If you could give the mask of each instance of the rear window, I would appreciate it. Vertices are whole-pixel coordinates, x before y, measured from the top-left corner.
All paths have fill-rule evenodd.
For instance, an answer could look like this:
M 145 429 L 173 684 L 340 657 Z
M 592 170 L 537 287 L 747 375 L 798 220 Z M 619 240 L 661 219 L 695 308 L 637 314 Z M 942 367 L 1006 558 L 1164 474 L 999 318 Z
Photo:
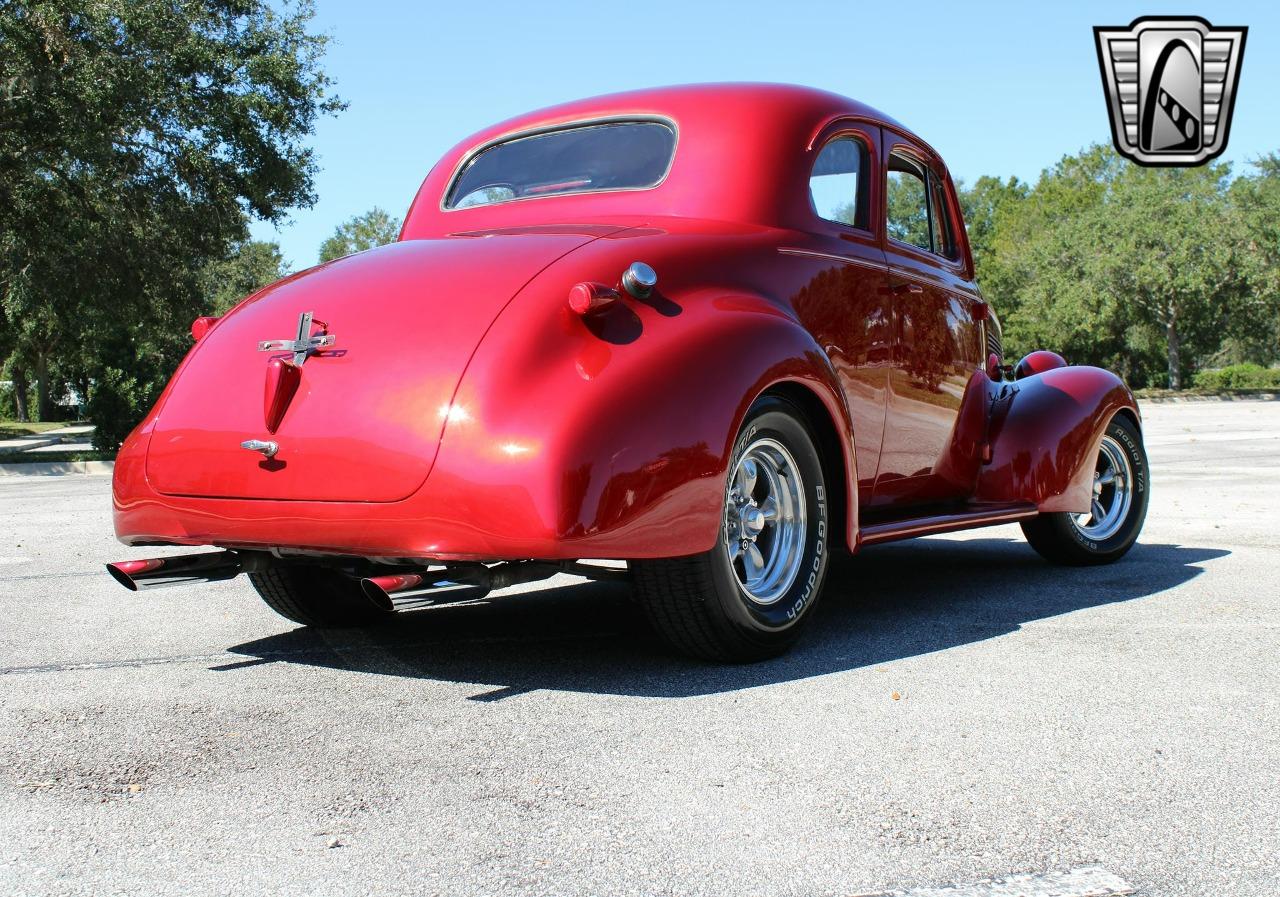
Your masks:
M 640 121 L 581 126 L 509 140 L 481 151 L 459 172 L 446 196 L 445 209 L 460 209 L 524 198 L 596 191 L 651 188 L 661 182 L 670 166 L 675 146 L 675 131 L 670 125 L 659 122 Z
M 867 225 L 867 193 L 863 185 L 863 173 L 866 168 L 866 149 L 861 140 L 850 137 L 840 137 L 827 144 L 817 158 L 809 181 L 811 206 L 819 216 L 827 220 L 865 229 Z

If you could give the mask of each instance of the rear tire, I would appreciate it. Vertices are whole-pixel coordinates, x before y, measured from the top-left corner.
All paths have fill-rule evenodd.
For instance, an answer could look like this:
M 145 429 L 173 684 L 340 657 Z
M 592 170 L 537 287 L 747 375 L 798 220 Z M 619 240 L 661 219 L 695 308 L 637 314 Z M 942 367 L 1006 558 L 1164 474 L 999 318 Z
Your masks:
M 357 581 L 336 570 L 317 566 L 279 566 L 249 573 L 249 579 L 265 603 L 278 614 L 301 625 L 324 628 L 361 627 L 375 624 L 390 616 L 389 612 L 379 608 L 364 595 Z
M 1135 543 L 1145 520 L 1149 500 L 1148 461 L 1138 428 L 1124 415 L 1115 415 L 1105 432 L 1095 467 L 1094 500 L 1090 514 L 1056 513 L 1043 514 L 1021 523 L 1024 534 L 1032 548 L 1052 563 L 1073 566 L 1085 566 L 1111 563 L 1126 554 Z
M 651 624 L 675 650 L 695 657 L 722 662 L 751 662 L 778 656 L 797 640 L 821 593 L 828 563 L 828 502 L 821 461 L 812 432 L 800 410 L 778 397 L 764 397 L 751 408 L 735 445 L 730 464 L 721 524 L 716 544 L 709 552 L 697 556 L 631 561 L 638 596 Z

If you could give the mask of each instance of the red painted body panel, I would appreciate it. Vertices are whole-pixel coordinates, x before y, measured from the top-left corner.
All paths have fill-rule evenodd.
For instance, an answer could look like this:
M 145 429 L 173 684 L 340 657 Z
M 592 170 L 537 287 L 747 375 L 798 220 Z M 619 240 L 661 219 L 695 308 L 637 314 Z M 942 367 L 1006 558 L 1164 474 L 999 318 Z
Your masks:
M 1113 373 L 1094 367 L 1061 367 L 1009 383 L 991 385 L 992 410 L 989 431 L 993 460 L 981 469 L 975 497 L 982 502 L 1029 501 L 1045 512 L 1067 511 L 1081 513 L 1088 511 L 1094 464 L 1103 433 L 1114 414 L 1125 411 L 1139 421 L 1137 404 L 1127 386 Z
M 903 128 L 886 115 L 853 100 L 827 92 L 784 85 L 722 85 L 708 84 L 637 91 L 581 100 L 519 116 L 474 134 L 447 152 L 427 176 L 406 217 L 400 239 L 431 237 L 472 229 L 560 222 L 607 221 L 622 215 L 630 220 L 674 216 L 809 229 L 815 220 L 808 198 L 808 179 L 812 158 L 809 142 L 823 122 L 852 119 Z M 678 137 L 674 161 L 664 181 L 655 189 L 556 195 L 463 209 L 442 210 L 441 201 L 454 174 L 474 150 L 502 136 L 566 124 L 646 115 L 660 117 L 675 125 Z
M 618 231 L 558 261 L 521 292 L 486 334 L 445 412 L 444 433 L 433 469 L 424 486 L 408 499 L 375 506 L 338 501 L 251 501 L 163 495 L 129 471 L 142 431 L 122 448 L 116 481 L 117 525 L 126 520 L 132 540 L 250 547 L 281 546 L 364 555 L 461 559 L 670 556 L 708 549 L 714 540 L 731 442 L 752 398 L 777 382 L 797 382 L 814 392 L 848 441 L 853 431 L 837 377 L 820 346 L 783 305 L 747 290 L 726 290 L 722 265 L 737 265 L 744 283 L 757 281 L 778 265 L 779 232 L 675 220 L 680 232 L 654 227 Z M 584 266 L 620 272 L 636 256 L 671 274 L 648 301 L 625 298 L 599 314 L 585 318 L 569 310 L 566 298 Z M 281 458 L 288 456 L 289 418 L 280 429 Z M 796 259 L 793 278 L 810 274 L 810 262 Z M 824 299 L 827 316 L 839 296 Z
M 512 296 L 541 268 L 606 231 L 578 233 L 539 233 L 398 243 L 335 261 L 268 287 L 224 317 L 198 344 L 157 418 L 146 463 L 149 481 L 161 493 L 177 495 L 382 502 L 402 499 L 416 491 L 428 474 L 445 421 L 442 415 L 480 338 Z M 303 363 L 301 381 L 278 428 L 282 452 L 270 461 L 239 448 L 243 439 L 268 437 L 270 428 L 264 419 L 263 392 L 267 365 L 282 353 L 259 353 L 259 341 L 290 336 L 302 311 L 328 323 L 337 343 Z
M 1014 379 L 1020 379 L 1024 377 L 1067 366 L 1067 361 L 1055 352 L 1044 350 L 1038 350 L 1030 353 L 1020 360 L 1014 367 Z
M 717 539 L 730 449 L 751 402 L 769 388 L 805 389 L 813 422 L 829 447 L 829 488 L 845 492 L 847 543 L 856 548 L 862 516 L 875 515 L 874 540 L 1049 510 L 1078 510 L 1105 422 L 1134 401 L 1115 376 L 1088 367 L 1053 370 L 1001 384 L 985 374 L 984 319 L 961 226 L 957 260 L 948 262 L 885 239 L 881 182 L 885 148 L 903 143 L 938 171 L 953 206 L 954 190 L 934 152 L 891 119 L 835 94 L 778 86 L 713 85 L 626 94 L 557 107 L 491 128 L 457 146 L 427 176 L 396 244 L 312 269 L 265 289 L 207 328 L 153 410 L 120 450 L 114 480 L 116 532 L 123 541 L 299 550 L 374 557 L 486 560 L 663 557 L 705 552 Z M 656 189 L 549 196 L 444 212 L 440 200 L 467 155 L 497 136 L 564 123 L 630 115 L 661 116 L 679 132 L 675 160 Z M 824 143 L 842 134 L 863 140 L 872 172 L 869 228 L 858 228 L 817 219 L 808 200 L 809 169 Z M 258 341 L 290 337 L 309 310 L 337 340 L 305 360 L 291 402 L 264 395 L 268 366 L 289 353 L 258 352 Z M 618 290 L 622 270 L 638 259 L 658 271 L 659 287 L 643 301 Z M 274 458 L 243 450 L 240 441 L 271 438 L 280 445 Z

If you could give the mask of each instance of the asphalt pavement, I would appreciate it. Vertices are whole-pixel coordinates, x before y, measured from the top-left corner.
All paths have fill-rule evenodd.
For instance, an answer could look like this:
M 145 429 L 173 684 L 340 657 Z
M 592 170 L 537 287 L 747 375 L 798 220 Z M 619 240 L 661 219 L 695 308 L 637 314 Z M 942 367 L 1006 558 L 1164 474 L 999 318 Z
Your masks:
M 561 577 L 477 604 L 418 610 L 377 631 L 310 632 L 271 614 L 245 581 L 130 594 L 102 572 L 103 561 L 148 556 L 113 541 L 107 476 L 15 477 L 0 480 L 0 893 L 8 895 L 505 894 L 848 895 L 963 885 L 962 894 L 995 893 L 982 879 L 1052 882 L 1107 875 L 1143 895 L 1267 895 L 1280 891 L 1280 402 L 1158 404 L 1144 409 L 1154 485 L 1146 532 L 1128 559 L 1109 567 L 1073 571 L 1044 564 L 1013 525 L 872 548 L 834 570 L 812 631 L 787 658 L 747 667 L 715 667 L 668 656 L 648 632 L 623 587 Z

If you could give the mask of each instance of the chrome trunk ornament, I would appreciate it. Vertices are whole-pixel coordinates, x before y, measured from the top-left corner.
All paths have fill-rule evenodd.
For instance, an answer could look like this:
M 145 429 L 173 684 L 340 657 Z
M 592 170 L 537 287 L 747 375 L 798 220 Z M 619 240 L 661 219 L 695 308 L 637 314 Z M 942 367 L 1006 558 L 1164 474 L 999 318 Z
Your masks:
M 258 345 L 258 351 L 293 351 L 293 364 L 302 365 L 310 354 L 319 349 L 333 345 L 336 341 L 336 336 L 326 332 L 328 325 L 324 322 L 317 322 L 322 328 L 322 334 L 311 336 L 314 312 L 309 311 L 300 313 L 296 338 L 292 340 L 285 339 L 260 341 Z

